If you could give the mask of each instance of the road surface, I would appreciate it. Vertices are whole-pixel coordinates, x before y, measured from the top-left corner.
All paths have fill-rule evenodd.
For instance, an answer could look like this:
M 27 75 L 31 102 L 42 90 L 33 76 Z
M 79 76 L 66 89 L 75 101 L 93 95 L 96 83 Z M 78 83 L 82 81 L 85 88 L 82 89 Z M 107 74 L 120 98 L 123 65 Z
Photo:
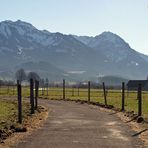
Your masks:
M 40 100 L 40 104 L 41 103 L 52 110 L 49 114 L 47 120 L 43 126 L 25 139 L 13 147 L 20 148 L 138 148 L 142 147 L 142 143 L 138 137 L 132 137 L 136 133 L 131 130 L 129 126 L 124 123 L 114 114 L 100 110 L 99 108 L 91 105 L 83 104 L 72 102 L 61 101 L 49 100 Z

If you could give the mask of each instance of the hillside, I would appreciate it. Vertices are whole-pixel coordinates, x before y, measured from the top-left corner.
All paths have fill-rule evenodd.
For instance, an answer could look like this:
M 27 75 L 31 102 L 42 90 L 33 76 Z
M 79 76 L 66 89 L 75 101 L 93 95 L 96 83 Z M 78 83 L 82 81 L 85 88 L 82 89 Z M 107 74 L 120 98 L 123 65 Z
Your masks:
M 96 80 L 98 76 L 105 76 L 110 75 L 119 76 L 130 79 L 144 79 L 147 77 L 148 69 L 148 63 L 146 55 L 142 55 L 136 51 L 131 48 L 122 38 L 117 35 L 110 32 L 104 32 L 101 34 L 94 37 L 85 36 L 67 35 L 60 33 L 52 33 L 46 30 L 39 30 L 29 23 L 19 20 L 15 22 L 11 21 L 6 21 L 0 22 L 0 75 L 4 74 L 8 77 L 13 77 L 15 72 L 19 68 L 23 68 L 27 71 L 33 71 L 38 72 L 41 77 L 47 77 L 52 80 L 62 79 L 63 78 L 71 80 L 84 80 L 91 79 Z

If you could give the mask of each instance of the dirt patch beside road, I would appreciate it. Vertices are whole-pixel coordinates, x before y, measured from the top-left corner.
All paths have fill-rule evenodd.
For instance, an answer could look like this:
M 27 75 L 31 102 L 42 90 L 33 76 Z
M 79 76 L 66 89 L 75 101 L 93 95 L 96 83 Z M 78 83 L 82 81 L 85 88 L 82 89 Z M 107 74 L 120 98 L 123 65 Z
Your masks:
M 0 148 L 8 148 L 14 145 L 15 143 L 20 141 L 26 137 L 32 134 L 32 132 L 40 128 L 43 124 L 47 118 L 48 116 L 48 112 L 46 108 L 40 106 L 36 112 L 35 114 L 31 115 L 26 117 L 23 122 L 22 125 L 18 125 L 18 128 L 22 128 L 22 127 L 26 129 L 26 132 L 12 132 L 10 136 L 6 139 L 2 141 L 1 140 Z

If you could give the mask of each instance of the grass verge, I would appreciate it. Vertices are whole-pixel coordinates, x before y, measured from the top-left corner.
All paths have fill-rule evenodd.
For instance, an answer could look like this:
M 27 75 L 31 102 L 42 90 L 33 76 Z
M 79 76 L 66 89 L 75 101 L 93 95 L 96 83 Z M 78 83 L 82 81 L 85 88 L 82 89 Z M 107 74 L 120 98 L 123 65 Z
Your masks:
M 5 99 L 0 99 L 0 142 L 1 144 L 4 143 L 4 139 L 5 140 L 11 135 L 15 132 L 26 132 L 28 128 L 31 124 L 32 123 L 33 123 L 35 119 L 37 123 L 38 122 L 37 119 L 42 121 L 42 118 L 40 117 L 38 118 L 37 116 L 43 112 L 45 112 L 45 108 L 39 106 L 37 110 L 36 109 L 35 114 L 30 114 L 30 104 L 25 101 L 22 102 L 22 116 L 23 120 L 22 124 L 19 124 L 18 121 L 17 102 L 15 100 Z

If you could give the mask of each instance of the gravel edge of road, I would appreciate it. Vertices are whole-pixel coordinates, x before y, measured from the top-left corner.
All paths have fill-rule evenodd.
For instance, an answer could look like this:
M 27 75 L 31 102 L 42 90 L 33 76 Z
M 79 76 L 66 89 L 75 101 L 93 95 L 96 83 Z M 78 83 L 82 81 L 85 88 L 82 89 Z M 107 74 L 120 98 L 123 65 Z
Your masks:
M 137 136 L 143 141 L 144 147 L 144 148 L 148 148 L 148 124 L 146 125 L 143 123 L 137 123 L 135 119 L 134 121 L 132 117 L 126 115 L 126 112 L 117 111 L 110 109 L 106 108 L 93 105 L 90 104 L 90 106 L 95 107 L 103 111 L 108 112 L 112 114 L 116 114 L 119 119 L 128 125 L 131 129 L 137 133 L 138 134 L 132 135 L 134 136 L 132 137 Z
M 42 111 L 37 113 L 36 113 L 30 117 L 29 117 L 26 119 L 25 119 L 23 127 L 24 125 L 27 129 L 27 131 L 25 132 L 15 132 L 11 134 L 8 138 L 3 141 L 4 142 L 0 144 L 0 148 L 8 148 L 13 147 L 16 143 L 21 141 L 26 137 L 32 134 L 34 131 L 39 129 L 44 123 L 48 117 L 48 115 L 50 110 L 44 107 L 42 107 Z

